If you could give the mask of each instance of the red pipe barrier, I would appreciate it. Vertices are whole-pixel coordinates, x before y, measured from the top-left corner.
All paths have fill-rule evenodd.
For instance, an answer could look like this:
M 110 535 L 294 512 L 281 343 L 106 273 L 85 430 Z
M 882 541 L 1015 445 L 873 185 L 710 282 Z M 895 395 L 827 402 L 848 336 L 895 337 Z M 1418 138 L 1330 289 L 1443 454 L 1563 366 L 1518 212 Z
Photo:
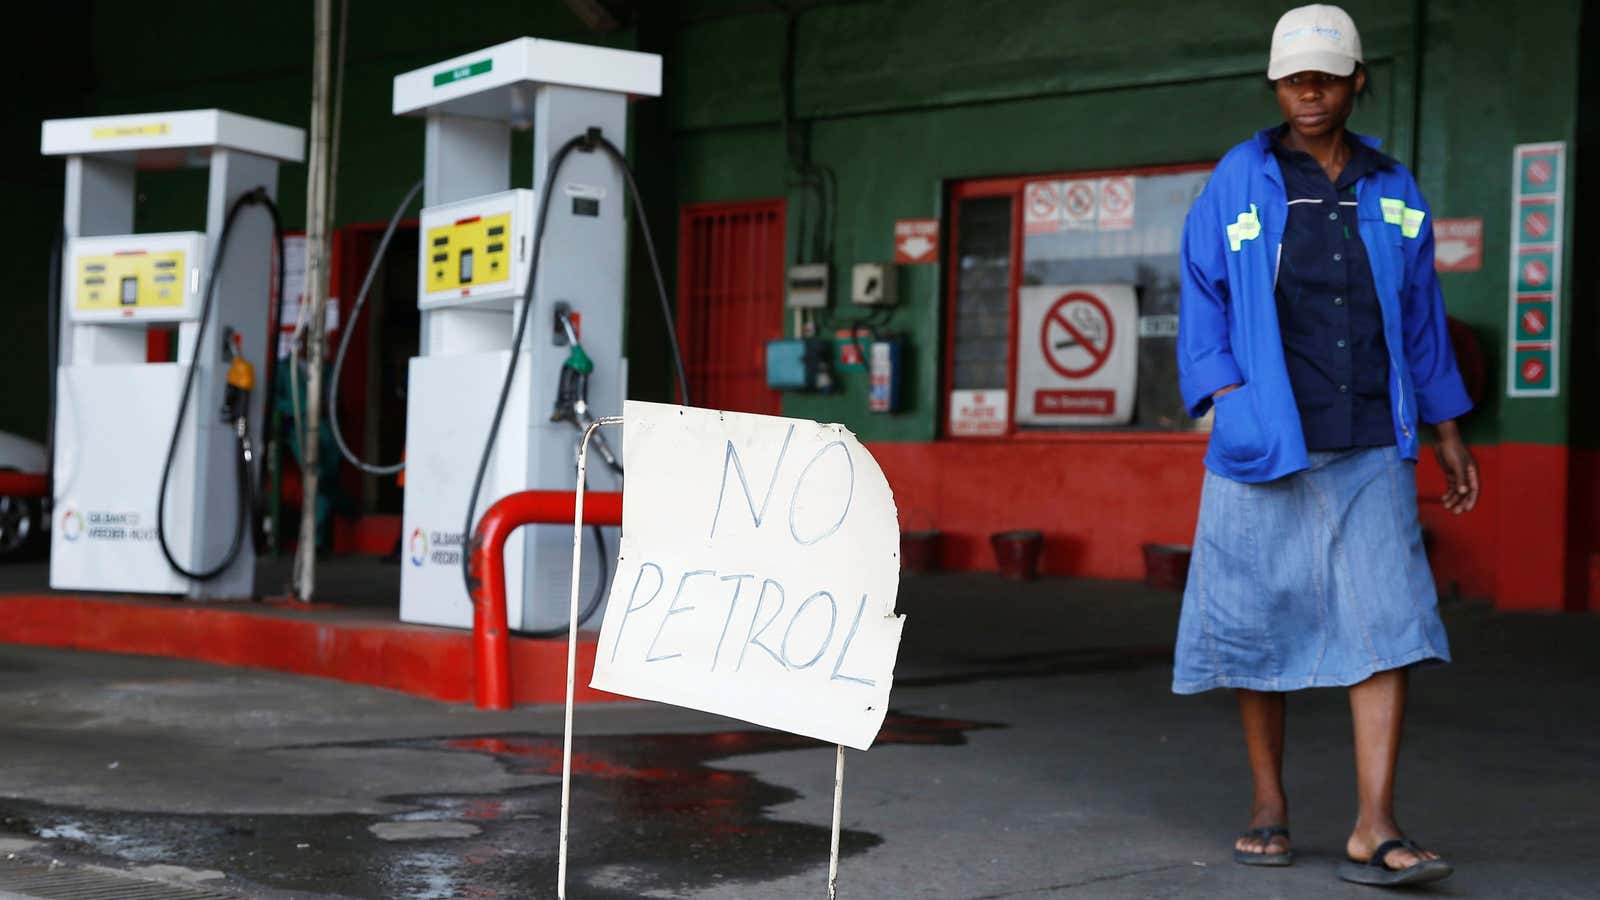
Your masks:
M 475 706 L 482 709 L 508 710 L 512 707 L 509 662 L 509 635 L 504 554 L 505 543 L 515 529 L 526 524 L 572 524 L 577 503 L 573 491 L 535 490 L 510 494 L 496 501 L 484 514 L 475 531 L 469 549 L 469 593 L 474 605 Z M 584 500 L 584 524 L 620 526 L 622 522 L 622 494 L 618 492 L 586 492 Z
M 41 473 L 27 473 L 15 471 L 0 471 L 0 496 L 35 497 L 41 498 L 49 495 L 49 475 Z

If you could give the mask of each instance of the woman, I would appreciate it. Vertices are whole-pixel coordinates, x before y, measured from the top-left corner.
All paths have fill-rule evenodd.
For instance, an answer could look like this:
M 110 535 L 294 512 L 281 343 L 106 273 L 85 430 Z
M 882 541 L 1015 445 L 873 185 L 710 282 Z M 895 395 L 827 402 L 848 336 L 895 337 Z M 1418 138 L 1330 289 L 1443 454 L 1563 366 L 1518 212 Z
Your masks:
M 1193 559 L 1179 627 L 1173 690 L 1188 694 L 1225 686 L 1237 691 L 1255 789 L 1249 830 L 1235 843 L 1235 860 L 1248 865 L 1290 865 L 1288 808 L 1281 777 L 1286 692 L 1311 687 L 1349 687 L 1360 806 L 1339 877 L 1364 884 L 1420 883 L 1449 876 L 1450 864 L 1404 837 L 1393 812 L 1394 778 L 1410 665 L 1450 659 L 1417 519 L 1414 473 L 1420 423 L 1435 427 L 1435 452 L 1448 480 L 1444 506 L 1459 515 L 1478 500 L 1478 473 L 1454 421 L 1471 407 L 1453 356 L 1434 268 L 1432 219 L 1409 171 L 1344 126 L 1368 80 L 1354 23 L 1336 6 L 1306 6 L 1285 13 L 1275 29 L 1267 74 L 1285 121 L 1228 152 L 1189 213 L 1184 235 L 1179 347 L 1180 385 L 1192 416 L 1215 410 Z

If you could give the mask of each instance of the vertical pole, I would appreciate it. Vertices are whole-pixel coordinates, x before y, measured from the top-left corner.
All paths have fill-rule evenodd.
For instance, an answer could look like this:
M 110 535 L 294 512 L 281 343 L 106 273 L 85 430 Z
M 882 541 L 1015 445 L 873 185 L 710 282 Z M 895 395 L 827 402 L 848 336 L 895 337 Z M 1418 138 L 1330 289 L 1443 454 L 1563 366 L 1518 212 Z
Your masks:
M 328 162 L 329 142 L 328 127 L 332 0 L 315 0 L 313 82 L 311 121 L 311 137 L 306 206 L 306 299 L 310 313 L 308 327 L 306 421 L 297 425 L 301 433 L 302 459 L 302 506 L 295 567 L 296 595 L 301 601 L 311 602 L 315 589 L 316 517 L 318 486 L 318 440 L 321 413 L 322 367 L 325 337 L 325 310 L 327 297 L 326 254 L 326 205 L 329 179 Z
M 568 626 L 568 646 L 566 678 L 558 873 L 558 900 L 566 900 L 572 744 L 576 665 L 576 655 L 579 609 L 579 582 L 582 545 L 587 453 L 590 438 L 599 427 L 621 423 L 621 417 L 605 417 L 593 421 L 584 431 L 579 447 L 577 479 L 574 498 L 574 532 L 571 567 Z
M 845 749 L 843 745 L 838 745 L 837 749 L 832 829 L 828 886 L 828 900 L 837 900 L 837 890 L 842 812 L 842 787 L 844 775 Z

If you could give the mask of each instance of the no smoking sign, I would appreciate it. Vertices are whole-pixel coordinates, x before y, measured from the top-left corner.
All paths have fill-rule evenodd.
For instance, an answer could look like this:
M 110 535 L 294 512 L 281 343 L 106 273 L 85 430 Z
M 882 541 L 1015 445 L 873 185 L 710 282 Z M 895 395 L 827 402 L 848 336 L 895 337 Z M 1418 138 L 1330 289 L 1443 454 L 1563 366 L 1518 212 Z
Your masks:
M 1024 231 L 1029 234 L 1057 232 L 1062 226 L 1060 211 L 1061 205 L 1061 195 L 1059 182 L 1047 182 L 1027 183 L 1024 192 Z
M 1134 225 L 1136 180 L 1130 176 L 1119 176 L 1102 179 L 1100 183 L 1098 224 L 1101 230 L 1125 230 L 1132 229 Z
M 1110 355 L 1116 327 L 1104 302 L 1093 294 L 1077 291 L 1062 296 L 1051 307 L 1040 330 L 1041 350 L 1048 365 L 1056 372 L 1069 379 L 1085 378 L 1103 367 Z
M 1132 285 L 1120 284 L 1027 286 L 1019 291 L 1017 373 L 1014 418 L 1021 425 L 1122 424 L 1131 420 L 1137 375 L 1137 299 Z

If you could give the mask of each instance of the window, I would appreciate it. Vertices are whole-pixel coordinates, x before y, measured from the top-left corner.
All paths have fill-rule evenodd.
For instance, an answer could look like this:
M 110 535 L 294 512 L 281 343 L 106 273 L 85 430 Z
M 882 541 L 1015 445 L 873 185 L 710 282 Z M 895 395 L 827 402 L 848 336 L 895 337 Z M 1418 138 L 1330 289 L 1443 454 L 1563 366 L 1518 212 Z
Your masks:
M 946 353 L 947 436 L 996 437 L 1022 434 L 1047 434 L 1109 428 L 1150 432 L 1195 430 L 1178 395 L 1175 346 L 1180 277 L 1179 251 L 1185 215 L 1208 180 L 1211 164 L 962 181 L 952 186 L 948 278 L 949 316 Z

